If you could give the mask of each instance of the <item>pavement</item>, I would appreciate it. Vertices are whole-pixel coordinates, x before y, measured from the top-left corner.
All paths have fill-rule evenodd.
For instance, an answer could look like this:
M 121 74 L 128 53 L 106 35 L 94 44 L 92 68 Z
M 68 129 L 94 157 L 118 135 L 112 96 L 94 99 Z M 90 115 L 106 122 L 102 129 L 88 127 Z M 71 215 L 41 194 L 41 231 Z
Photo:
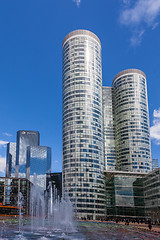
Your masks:
M 147 224 L 130 223 L 129 226 L 124 224 L 126 223 L 125 222 L 121 222 L 117 223 L 114 221 L 77 221 L 79 222 L 78 227 L 79 227 L 79 231 L 82 232 L 87 240 L 98 240 L 96 239 L 103 240 L 107 240 L 105 239 L 112 240 L 136 240 L 134 239 L 141 240 L 160 240 L 159 226 L 157 230 L 155 225 L 151 231 L 150 231 Z M 158 230 L 158 232 L 155 231 Z
M 130 222 L 129 225 L 132 226 L 133 226 L 139 229 L 151 232 L 155 232 L 160 233 L 160 226 L 156 225 L 152 225 L 152 229 L 150 230 L 149 231 L 148 224 L 144 224 L 143 222 L 143 224 L 139 223 L 138 225 L 138 223 L 134 223 Z M 117 224 L 125 225 L 125 222 L 120 222 Z
M 130 226 L 137 228 L 140 230 L 142 230 L 150 232 L 160 233 L 160 224 L 159 226 L 157 225 L 152 225 L 152 229 L 150 230 L 149 231 L 148 224 L 143 223 L 139 223 L 138 225 L 138 223 L 134 223 L 130 222 L 129 225 Z M 103 224 L 104 223 L 112 223 L 116 224 L 115 223 L 121 225 L 126 225 L 125 222 L 122 222 L 120 221 L 117 223 L 114 221 L 103 221 Z M 89 222 L 102 222 L 97 220 L 96 221 L 94 220 L 89 220 Z M 85 222 L 85 220 L 77 220 L 80 221 Z

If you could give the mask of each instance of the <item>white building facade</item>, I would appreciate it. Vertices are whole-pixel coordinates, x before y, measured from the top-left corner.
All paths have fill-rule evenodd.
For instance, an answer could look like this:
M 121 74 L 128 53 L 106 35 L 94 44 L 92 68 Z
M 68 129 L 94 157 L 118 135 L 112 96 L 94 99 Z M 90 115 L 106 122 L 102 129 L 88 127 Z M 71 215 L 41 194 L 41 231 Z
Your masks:
M 146 173 L 152 170 L 151 147 L 150 132 L 149 121 L 148 100 L 147 93 L 146 76 L 142 71 L 135 69 L 129 69 L 121 72 L 116 75 L 113 81 L 112 88 L 113 86 L 113 105 L 114 111 L 115 133 L 116 159 L 116 166 L 118 170 L 125 171 L 137 172 Z
M 105 210 L 104 166 L 103 130 L 102 99 L 102 77 L 101 54 L 101 43 L 97 36 L 91 32 L 86 30 L 77 30 L 68 34 L 63 41 L 63 185 L 64 189 L 69 191 L 69 195 L 74 206 L 76 217 L 79 218 L 97 219 L 104 216 Z

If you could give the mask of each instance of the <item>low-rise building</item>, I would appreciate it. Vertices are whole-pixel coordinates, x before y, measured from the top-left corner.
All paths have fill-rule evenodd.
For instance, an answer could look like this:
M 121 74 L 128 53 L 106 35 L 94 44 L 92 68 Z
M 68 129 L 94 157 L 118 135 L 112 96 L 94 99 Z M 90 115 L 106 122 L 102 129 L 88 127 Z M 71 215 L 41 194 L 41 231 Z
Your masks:
M 31 185 L 30 181 L 24 178 L 14 178 L 0 177 L 0 215 L 18 215 L 19 213 L 20 200 L 21 202 L 22 200 L 22 212 L 25 214 L 29 214 L 29 203 L 30 189 L 30 185 Z
M 144 219 L 145 217 L 144 192 L 143 194 L 143 177 L 147 174 L 141 173 L 128 172 L 118 171 L 107 171 L 105 172 L 106 180 L 106 200 L 107 204 L 106 211 L 106 217 L 111 218 L 125 218 L 134 219 L 132 218 Z
M 144 191 L 145 209 L 146 217 L 151 218 L 153 222 L 160 222 L 160 168 L 158 168 L 154 170 L 146 175 L 144 179 Z

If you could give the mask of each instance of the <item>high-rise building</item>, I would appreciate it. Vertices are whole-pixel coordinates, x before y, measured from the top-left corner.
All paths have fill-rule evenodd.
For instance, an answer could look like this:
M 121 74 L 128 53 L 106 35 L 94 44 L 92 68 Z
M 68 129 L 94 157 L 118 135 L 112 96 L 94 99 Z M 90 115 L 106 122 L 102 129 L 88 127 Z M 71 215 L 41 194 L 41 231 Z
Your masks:
M 27 180 L 28 178 L 31 182 L 36 184 L 44 190 L 46 190 L 46 174 L 52 173 L 51 172 L 51 149 L 50 147 L 42 146 L 31 146 L 27 147 Z
M 136 69 L 129 69 L 121 72 L 116 75 L 113 81 L 112 88 L 113 86 L 113 97 L 114 113 L 115 133 L 116 161 L 117 169 L 123 171 L 140 172 L 144 173 L 148 172 L 152 170 L 151 149 L 150 136 L 149 119 L 148 104 L 147 91 L 146 78 L 145 74 L 141 71 Z
M 20 177 L 25 178 L 26 176 L 26 171 L 27 157 L 26 159 L 27 147 L 30 146 L 39 146 L 39 137 L 40 139 L 39 132 L 37 131 L 29 131 L 21 130 L 17 132 L 17 138 L 16 155 L 16 177 Z
M 115 156 L 115 133 L 114 124 L 113 111 L 113 107 L 112 96 L 113 88 L 111 87 L 103 87 L 103 110 L 104 128 L 104 153 L 105 169 L 108 170 L 115 170 L 115 163 L 116 165 Z
M 152 170 L 153 170 L 159 167 L 158 159 L 152 159 Z
M 73 203 L 77 219 L 78 218 L 85 217 L 91 219 L 97 219 L 104 216 L 105 202 L 104 173 L 104 160 L 103 137 L 103 126 L 102 103 L 102 77 L 101 54 L 101 44 L 99 38 L 91 32 L 86 30 L 77 30 L 68 34 L 63 41 L 63 185 L 64 189 L 69 191 L 70 198 Z
M 125 70 L 117 74 L 113 80 L 112 87 L 102 87 L 101 47 L 100 41 L 95 34 L 85 30 L 77 30 L 68 34 L 63 41 L 63 185 L 64 189 L 69 191 L 69 195 L 74 205 L 75 212 L 77 217 L 85 217 L 91 219 L 96 219 L 103 217 L 105 201 L 104 188 L 104 169 L 111 172 L 118 171 L 129 172 L 135 174 L 146 174 L 152 170 L 151 147 L 149 125 L 149 117 L 146 78 L 142 71 L 135 69 L 131 69 Z
M 7 148 L 6 161 L 6 177 L 15 177 L 16 160 L 16 144 L 15 142 L 11 142 L 7 144 Z

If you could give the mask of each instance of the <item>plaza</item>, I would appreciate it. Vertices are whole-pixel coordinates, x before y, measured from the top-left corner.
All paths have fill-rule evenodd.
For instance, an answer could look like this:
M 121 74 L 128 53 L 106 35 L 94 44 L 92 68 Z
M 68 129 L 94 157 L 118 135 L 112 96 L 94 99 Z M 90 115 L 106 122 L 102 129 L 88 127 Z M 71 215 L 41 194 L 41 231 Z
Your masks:
M 96 239 L 105 240 L 121 240 L 126 239 L 134 240 L 132 239 L 147 240 L 158 240 L 160 233 L 160 227 L 154 225 L 150 232 L 146 224 L 140 224 L 130 223 L 129 226 L 122 222 L 117 223 L 112 221 L 104 222 L 96 221 L 79 221 L 74 223 L 75 227 L 75 231 L 71 232 L 67 232 L 63 233 L 58 231 L 54 233 L 53 229 L 46 231 L 46 233 L 44 229 L 39 229 L 39 232 L 33 232 L 27 227 L 30 221 L 30 218 L 23 219 L 23 233 L 21 236 L 17 235 L 16 230 L 18 227 L 18 218 L 8 218 L 0 217 L 0 233 L 1 239 L 35 239 L 39 240 L 56 239 L 61 239 L 65 240 L 69 239 L 71 240 L 75 239 L 80 240 L 98 240 Z

